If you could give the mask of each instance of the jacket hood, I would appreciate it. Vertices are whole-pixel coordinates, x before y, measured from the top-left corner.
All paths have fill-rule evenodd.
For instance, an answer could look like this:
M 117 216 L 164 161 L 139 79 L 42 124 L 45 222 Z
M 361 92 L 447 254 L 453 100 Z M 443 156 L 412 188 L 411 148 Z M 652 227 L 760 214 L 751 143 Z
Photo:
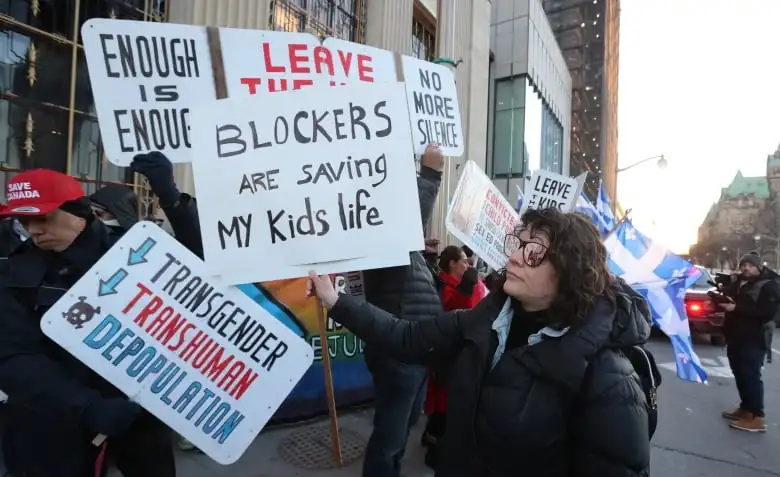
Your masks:
M 766 280 L 777 280 L 780 276 L 780 275 L 768 267 L 764 266 L 758 279 L 761 280 L 765 279 Z
M 136 195 L 130 188 L 118 185 L 110 184 L 98 190 L 89 197 L 91 201 L 103 207 L 107 210 L 118 220 L 120 227 L 126 230 L 132 227 L 138 220 L 138 201 Z
M 614 286 L 616 297 L 616 304 L 613 317 L 593 315 L 594 320 L 607 319 L 612 321 L 611 331 L 603 344 L 607 347 L 621 348 L 644 344 L 649 339 L 652 325 L 652 314 L 648 304 L 644 297 L 619 278 L 618 281 Z

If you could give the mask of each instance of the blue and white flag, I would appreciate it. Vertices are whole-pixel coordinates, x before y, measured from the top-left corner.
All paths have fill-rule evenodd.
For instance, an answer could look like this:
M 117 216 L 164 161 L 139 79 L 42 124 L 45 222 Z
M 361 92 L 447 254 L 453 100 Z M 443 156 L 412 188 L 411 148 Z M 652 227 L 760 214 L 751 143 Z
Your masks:
M 584 192 L 581 192 L 576 205 L 575 211 L 587 216 L 597 228 L 602 237 L 605 237 L 615 227 L 608 227 L 606 223 L 602 219 L 601 215 Z
M 674 349 L 677 374 L 680 379 L 697 382 L 706 382 L 707 376 L 693 348 L 689 325 L 684 304 L 685 291 L 698 279 L 700 272 L 692 265 L 642 234 L 634 227 L 630 220 L 624 220 L 613 234 L 608 237 L 605 243 L 608 253 L 609 266 L 613 272 L 645 297 L 651 309 L 653 321 L 670 339 Z
M 607 228 L 611 230 L 616 227 L 617 221 L 612 209 L 610 200 L 603 186 L 603 182 L 600 182 L 599 191 L 597 199 L 596 208 Z
M 517 209 L 518 213 L 522 209 L 522 205 L 524 197 L 523 191 L 520 185 L 516 185 L 518 199 L 517 197 Z

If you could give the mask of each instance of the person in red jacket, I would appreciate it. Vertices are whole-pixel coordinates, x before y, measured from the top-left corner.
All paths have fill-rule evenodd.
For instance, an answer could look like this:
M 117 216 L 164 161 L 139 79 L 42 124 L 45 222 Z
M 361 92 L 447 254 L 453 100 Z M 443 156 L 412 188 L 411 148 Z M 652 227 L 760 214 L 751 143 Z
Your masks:
M 458 246 L 448 246 L 441 252 L 439 260 L 439 278 L 442 285 L 440 293 L 444 311 L 474 308 L 487 294 L 487 289 L 479 276 L 477 271 L 470 263 L 465 252 Z M 437 441 L 444 434 L 446 406 L 446 386 L 447 362 L 439 366 L 435 366 L 429 377 L 426 400 L 426 413 L 429 417 L 425 432 L 423 436 L 423 443 L 429 447 L 426 456 L 426 465 L 435 469 L 437 445 Z

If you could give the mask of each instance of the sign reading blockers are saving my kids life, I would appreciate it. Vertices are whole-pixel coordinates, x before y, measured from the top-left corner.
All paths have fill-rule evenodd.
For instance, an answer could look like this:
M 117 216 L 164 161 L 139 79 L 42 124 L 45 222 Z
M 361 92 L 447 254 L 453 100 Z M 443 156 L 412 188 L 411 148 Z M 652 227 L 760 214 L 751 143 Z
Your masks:
M 401 82 L 380 85 L 352 85 L 329 89 L 308 89 L 272 94 L 259 98 L 218 101 L 193 112 L 193 130 L 200 159 L 192 164 L 206 261 L 209 271 L 232 285 L 305 276 L 312 268 L 321 273 L 336 273 L 409 264 L 409 252 L 424 248 L 405 88 Z
M 223 285 L 209 278 L 203 262 L 164 231 L 150 222 L 140 222 L 128 231 L 44 316 L 40 326 L 46 335 L 219 463 L 226 465 L 233 463 L 241 456 L 313 362 L 312 348 L 237 288 Z

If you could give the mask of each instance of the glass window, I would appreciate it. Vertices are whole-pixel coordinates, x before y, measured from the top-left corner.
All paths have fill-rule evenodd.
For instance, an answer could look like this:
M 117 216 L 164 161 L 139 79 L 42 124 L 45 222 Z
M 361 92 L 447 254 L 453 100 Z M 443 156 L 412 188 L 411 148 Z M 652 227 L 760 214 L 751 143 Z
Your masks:
M 433 30 L 427 26 L 425 22 L 415 18 L 413 22 L 412 48 L 411 55 L 420 59 L 431 61 L 434 59 L 435 51 L 435 34 Z
M 361 42 L 362 38 L 357 38 L 358 34 L 357 2 L 366 0 L 339 1 L 333 0 L 274 0 L 271 7 L 272 14 L 271 29 L 292 32 L 302 32 L 307 31 L 322 36 L 333 36 L 350 41 Z
M 494 144 L 493 151 L 493 165 L 492 172 L 494 177 L 521 176 L 524 170 L 524 145 L 523 136 L 525 128 L 525 121 L 523 104 L 524 90 L 522 78 L 498 81 L 496 85 L 496 106 L 493 137 Z
M 696 267 L 701 273 L 701 275 L 694 284 L 692 288 L 710 288 L 713 286 L 707 282 L 713 280 L 709 272 L 705 268 L 701 267 Z
M 536 89 L 527 77 L 522 77 L 525 88 L 525 132 L 524 136 L 525 142 L 525 162 L 527 165 L 526 174 L 531 174 L 542 167 L 542 159 L 543 109 L 544 109 L 542 101 Z

